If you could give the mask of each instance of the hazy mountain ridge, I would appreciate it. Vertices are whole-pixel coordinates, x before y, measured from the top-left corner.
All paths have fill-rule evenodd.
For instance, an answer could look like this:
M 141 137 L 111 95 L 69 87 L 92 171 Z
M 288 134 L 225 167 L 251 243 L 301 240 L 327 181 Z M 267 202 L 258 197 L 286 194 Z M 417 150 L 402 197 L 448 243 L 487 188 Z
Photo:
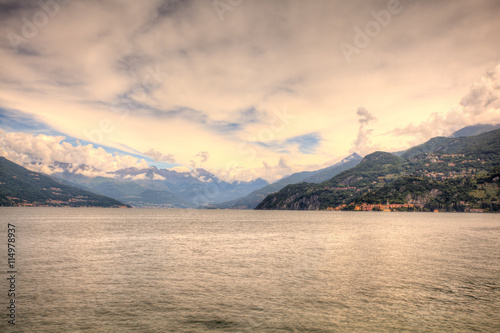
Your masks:
M 474 125 L 465 127 L 455 132 L 450 136 L 453 137 L 457 137 L 472 136 L 477 135 L 488 132 L 493 131 L 500 128 L 500 124 L 477 124 L 479 125 Z
M 125 207 L 125 204 L 109 197 L 103 196 L 57 182 L 48 176 L 37 172 L 33 172 L 10 161 L 0 156 L 0 206 L 43 206 L 98 207 Z
M 333 208 L 342 205 L 350 205 L 358 198 L 374 190 L 380 189 L 403 177 L 412 176 L 430 179 L 435 182 L 444 182 L 448 179 L 463 178 L 477 179 L 484 176 L 500 164 L 500 129 L 475 136 L 456 138 L 434 138 L 423 144 L 409 149 L 399 157 L 389 153 L 381 152 L 376 152 L 366 156 L 360 164 L 353 168 L 343 172 L 329 180 L 318 184 L 304 183 L 287 186 L 277 193 L 269 195 L 258 205 L 256 209 L 285 209 L 308 210 Z M 448 195 L 454 196 L 454 192 Z
M 466 154 L 470 157 L 485 157 L 487 158 L 496 156 L 498 154 L 499 142 L 498 136 L 499 130 L 492 131 L 473 136 L 453 137 L 448 138 L 444 137 L 435 137 L 423 144 L 413 147 L 401 154 L 401 158 L 409 159 L 414 157 L 423 153 L 454 154 Z M 489 156 L 488 152 L 491 152 L 491 156 Z
M 303 182 L 319 183 L 328 179 L 343 171 L 351 168 L 357 165 L 363 158 L 356 153 L 354 153 L 345 158 L 340 162 L 332 166 L 314 171 L 306 171 L 292 174 L 272 184 L 263 187 L 255 191 L 244 197 L 217 205 L 214 207 L 221 208 L 253 209 L 268 195 L 272 193 L 277 192 L 288 185 Z
M 84 188 L 100 194 L 109 196 L 132 205 L 140 207 L 183 208 L 193 208 L 215 203 L 219 203 L 237 197 L 244 196 L 251 192 L 268 184 L 265 180 L 259 178 L 249 182 L 227 182 L 221 180 L 213 174 L 203 169 L 198 168 L 190 172 L 178 172 L 173 170 L 159 169 L 153 166 L 145 169 L 131 168 L 123 169 L 110 173 L 110 177 L 96 177 L 92 178 L 68 171 L 55 173 L 55 177 L 77 184 Z M 154 191 L 157 195 L 156 197 L 151 195 Z

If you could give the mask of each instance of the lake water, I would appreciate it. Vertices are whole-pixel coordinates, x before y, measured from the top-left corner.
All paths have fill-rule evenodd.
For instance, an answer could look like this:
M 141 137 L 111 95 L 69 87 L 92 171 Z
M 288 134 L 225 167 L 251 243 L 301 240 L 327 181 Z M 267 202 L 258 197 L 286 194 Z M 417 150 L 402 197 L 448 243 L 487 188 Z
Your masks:
M 272 211 L 26 208 L 0 208 L 1 274 L 1 332 L 234 332 L 440 331 L 500 331 L 500 215 L 478 214 Z M 8 324 L 7 223 L 16 225 L 16 327 Z

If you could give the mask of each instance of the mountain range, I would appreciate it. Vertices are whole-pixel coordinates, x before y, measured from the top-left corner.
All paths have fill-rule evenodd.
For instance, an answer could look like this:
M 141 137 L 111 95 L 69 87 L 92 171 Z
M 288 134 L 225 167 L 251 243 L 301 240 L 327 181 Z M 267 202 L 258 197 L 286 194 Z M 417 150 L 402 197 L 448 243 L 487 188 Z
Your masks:
M 0 156 L 0 206 L 48 206 L 81 207 L 127 207 L 126 205 L 114 199 L 93 193 L 57 182 L 46 175 L 28 170 Z
M 293 174 L 273 183 L 254 191 L 248 195 L 237 199 L 214 206 L 214 207 L 219 208 L 248 209 L 255 209 L 261 201 L 268 195 L 278 191 L 288 185 L 302 182 L 319 183 L 329 179 L 341 172 L 349 169 L 355 166 L 361 162 L 362 157 L 356 153 L 354 153 L 345 158 L 340 162 L 332 166 L 314 171 L 306 171 Z
M 198 168 L 186 173 L 153 167 L 123 169 L 96 177 L 86 177 L 81 171 L 96 170 L 92 166 L 53 162 L 54 172 L 50 177 L 37 172 L 33 172 L 2 158 L 0 165 L 0 200 L 2 205 L 27 205 L 100 206 L 115 207 L 127 205 L 138 207 L 179 208 L 297 209 L 353 209 L 362 204 L 379 205 L 383 202 L 397 204 L 418 204 L 420 208 L 427 205 L 427 209 L 449 207 L 458 210 L 481 206 L 494 210 L 495 199 L 498 195 L 495 169 L 500 163 L 500 130 L 485 131 L 499 125 L 477 125 L 464 128 L 456 132 L 450 137 L 435 137 L 425 143 L 397 153 L 375 152 L 364 157 L 354 153 L 336 164 L 319 170 L 294 173 L 271 184 L 261 178 L 248 182 L 225 182 L 206 170 Z M 445 190 L 474 192 L 473 196 L 466 196 L 461 199 L 446 197 Z M 415 189 L 418 199 L 408 192 L 409 187 Z M 467 180 L 469 185 L 457 184 L 455 180 Z
M 122 169 L 109 174 L 109 177 L 88 177 L 73 171 L 75 167 L 69 164 L 63 172 L 54 173 L 53 176 L 69 185 L 73 185 L 102 195 L 106 195 L 134 206 L 143 207 L 174 208 L 198 208 L 206 205 L 220 203 L 236 197 L 244 196 L 268 184 L 268 182 L 260 178 L 249 182 L 227 182 L 221 180 L 213 174 L 201 168 L 197 168 L 190 172 L 181 172 L 153 167 L 143 169 L 133 168 Z
M 379 151 L 366 156 L 358 165 L 337 175 L 331 179 L 318 184 L 304 183 L 289 185 L 278 192 L 269 195 L 258 205 L 256 209 L 281 209 L 304 210 L 329 209 L 360 209 L 362 203 L 403 205 L 395 208 L 430 210 L 434 208 L 445 210 L 461 210 L 479 209 L 498 210 L 499 191 L 498 168 L 500 164 L 500 129 L 474 136 L 452 137 L 436 137 L 423 144 L 396 155 Z M 411 186 L 427 190 L 418 192 L 406 191 Z M 406 193 L 405 198 L 398 197 L 397 203 L 393 202 L 397 193 Z
M 468 126 L 461 129 L 455 132 L 450 136 L 453 137 L 457 137 L 472 136 L 481 134 L 487 132 L 493 131 L 500 128 L 500 124 L 477 124 L 479 125 Z

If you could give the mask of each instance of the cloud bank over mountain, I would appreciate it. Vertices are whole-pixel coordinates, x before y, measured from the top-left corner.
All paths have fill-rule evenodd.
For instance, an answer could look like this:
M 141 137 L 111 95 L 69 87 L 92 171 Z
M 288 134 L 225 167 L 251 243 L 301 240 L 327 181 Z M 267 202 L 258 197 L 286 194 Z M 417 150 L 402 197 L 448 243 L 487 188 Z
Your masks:
M 414 143 L 419 143 L 424 140 L 437 136 L 448 136 L 457 130 L 464 127 L 481 123 L 494 124 L 499 122 L 500 108 L 500 64 L 489 71 L 470 87 L 470 91 L 463 97 L 459 103 L 449 110 L 445 112 L 436 112 L 431 114 L 428 119 L 416 125 L 411 124 L 403 128 L 394 129 L 393 133 L 397 136 L 409 136 L 415 138 Z
M 60 165 L 61 163 L 73 165 L 69 169 L 89 177 L 104 176 L 109 176 L 108 172 L 116 171 L 120 169 L 132 167 L 141 168 L 145 168 L 149 166 L 144 160 L 140 160 L 130 155 L 114 155 L 107 152 L 101 147 L 94 147 L 92 144 L 84 145 L 78 143 L 74 146 L 68 142 L 64 142 L 65 137 L 59 136 L 35 135 L 23 133 L 6 133 L 0 129 L 0 155 L 18 164 L 26 167 L 31 170 L 42 172 L 48 174 L 65 171 Z

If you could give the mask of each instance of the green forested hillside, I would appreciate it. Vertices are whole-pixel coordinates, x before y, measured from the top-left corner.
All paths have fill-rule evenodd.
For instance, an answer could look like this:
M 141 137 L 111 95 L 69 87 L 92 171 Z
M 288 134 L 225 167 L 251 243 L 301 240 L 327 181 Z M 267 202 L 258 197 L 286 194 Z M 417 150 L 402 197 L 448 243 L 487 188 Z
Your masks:
M 353 209 L 358 205 L 364 204 L 373 205 L 402 204 L 411 204 L 414 206 L 404 210 L 422 210 L 431 211 L 435 210 L 456 211 L 464 211 L 472 209 L 483 209 L 489 211 L 500 211 L 500 205 L 499 199 L 500 191 L 500 169 L 498 167 L 490 173 L 476 177 L 453 178 L 440 181 L 425 177 L 417 177 L 413 176 L 403 177 L 377 190 L 365 194 L 356 198 L 353 202 L 351 207 L 347 207 L 344 209 Z
M 465 207 L 489 206 L 488 210 L 495 210 L 495 198 L 499 196 L 495 191 L 495 180 L 483 186 L 479 182 L 486 182 L 488 175 L 494 174 L 496 169 L 500 164 L 500 129 L 476 136 L 457 138 L 435 138 L 422 145 L 410 149 L 399 157 L 383 152 L 376 152 L 366 156 L 360 164 L 353 168 L 343 172 L 329 180 L 319 184 L 302 183 L 288 186 L 279 191 L 268 196 L 258 205 L 256 209 L 297 209 L 301 210 L 346 208 L 369 199 L 374 199 L 373 193 L 377 193 L 377 203 L 409 203 L 413 199 L 407 196 L 403 198 L 394 192 L 402 182 L 408 182 L 411 178 L 414 185 L 422 187 L 422 196 L 428 195 L 435 196 L 435 200 L 430 200 L 426 209 L 431 209 L 434 202 L 444 207 L 456 202 Z M 487 192 L 488 196 L 479 195 Z M 406 190 L 406 194 L 412 191 Z
M 408 150 L 401 155 L 402 158 L 409 159 L 424 154 L 437 154 L 441 155 L 454 154 L 464 154 L 471 158 L 480 158 L 488 160 L 498 158 L 500 151 L 500 130 L 494 130 L 494 131 L 483 133 L 479 135 L 473 136 L 453 138 L 438 137 L 434 138 L 423 144 L 412 148 Z

